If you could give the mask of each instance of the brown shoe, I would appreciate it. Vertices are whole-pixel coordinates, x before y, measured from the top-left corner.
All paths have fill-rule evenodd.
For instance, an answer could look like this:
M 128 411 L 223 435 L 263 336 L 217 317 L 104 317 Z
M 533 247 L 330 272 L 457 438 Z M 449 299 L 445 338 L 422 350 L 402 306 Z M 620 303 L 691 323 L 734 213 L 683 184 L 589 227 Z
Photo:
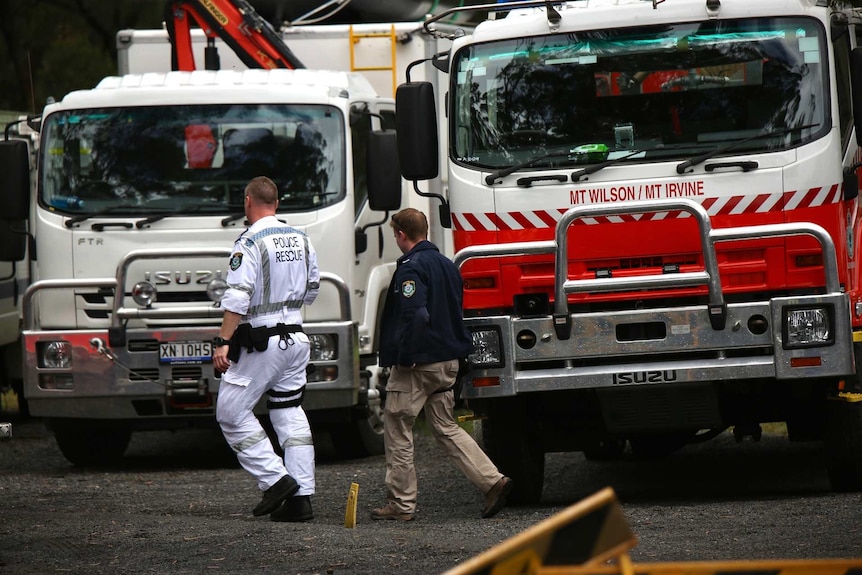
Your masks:
M 506 498 L 513 488 L 513 481 L 509 478 L 504 476 L 487 492 L 485 499 L 485 506 L 482 513 L 482 518 L 490 518 L 497 514 L 506 504 Z
M 372 509 L 371 514 L 372 519 L 377 520 L 387 520 L 410 521 L 414 520 L 414 515 L 411 513 L 403 513 L 396 510 L 390 505 L 388 504 L 383 507 Z

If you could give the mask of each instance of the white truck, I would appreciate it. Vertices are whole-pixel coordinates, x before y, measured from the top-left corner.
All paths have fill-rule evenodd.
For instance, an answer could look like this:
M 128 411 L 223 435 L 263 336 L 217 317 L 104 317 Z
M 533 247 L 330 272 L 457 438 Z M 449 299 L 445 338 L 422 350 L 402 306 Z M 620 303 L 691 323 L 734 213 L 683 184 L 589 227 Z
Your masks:
M 124 75 L 104 78 L 94 89 L 76 91 L 51 104 L 28 124 L 39 132 L 37 160 L 31 168 L 22 142 L 0 142 L 0 168 L 7 177 L 0 237 L 26 224 L 31 241 L 19 234 L 1 243 L 0 260 L 33 280 L 22 295 L 24 393 L 31 415 L 46 419 L 64 456 L 74 464 L 101 464 L 122 456 L 134 431 L 212 426 L 219 378 L 211 363 L 211 342 L 221 322 L 220 298 L 232 244 L 243 228 L 243 187 L 252 176 L 267 175 L 276 181 L 281 192 L 279 216 L 310 236 L 318 252 L 323 282 L 319 299 L 305 311 L 305 328 L 314 343 L 304 407 L 316 429 L 329 431 L 339 452 L 349 456 L 382 453 L 382 426 L 376 361 L 378 320 L 398 250 L 386 226 L 389 211 L 400 208 L 400 199 L 427 212 L 434 202 L 405 190 L 395 160 L 393 87 L 404 80 L 407 64 L 441 51 L 448 42 L 421 33 L 421 24 L 384 25 L 385 63 L 364 67 L 382 67 L 390 82 L 380 97 L 355 59 L 364 43 L 373 40 L 367 27 L 305 30 L 288 40 L 301 58 L 330 69 L 261 69 L 227 65 L 221 70 L 155 71 L 147 67 L 170 60 L 134 49 L 147 44 L 144 32 L 122 31 L 118 36 Z M 381 204 L 368 199 L 368 187 L 394 190 L 399 200 Z M 156 31 L 155 51 L 171 49 L 166 32 Z M 347 60 L 338 60 L 333 31 L 345 47 Z M 436 82 L 436 73 L 417 71 L 418 77 Z

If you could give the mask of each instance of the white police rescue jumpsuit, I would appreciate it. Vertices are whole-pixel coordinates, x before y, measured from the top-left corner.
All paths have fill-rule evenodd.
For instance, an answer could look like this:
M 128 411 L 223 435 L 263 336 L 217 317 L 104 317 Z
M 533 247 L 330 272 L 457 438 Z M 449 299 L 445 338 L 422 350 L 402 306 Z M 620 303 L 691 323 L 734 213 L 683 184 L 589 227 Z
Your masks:
M 301 332 L 290 335 L 291 343 L 276 335 L 269 338 L 267 350 L 249 352 L 243 347 L 238 363 L 232 362 L 222 379 L 217 400 L 217 419 L 227 442 L 236 453 L 241 466 L 255 477 L 261 490 L 266 490 L 288 472 L 300 486 L 296 495 L 312 495 L 315 489 L 314 452 L 311 429 L 302 406 L 274 408 L 274 404 L 299 399 L 306 382 L 306 368 L 311 354 L 307 335 Z M 313 303 L 319 291 L 319 273 L 315 251 L 305 234 L 280 222 L 272 215 L 254 222 L 237 240 L 227 276 L 228 287 L 221 301 L 222 308 L 243 316 L 242 322 L 255 327 L 282 324 L 302 325 L 300 306 Z M 253 409 L 268 391 L 269 415 L 284 453 L 283 462 L 277 455 L 260 423 L 253 413 Z

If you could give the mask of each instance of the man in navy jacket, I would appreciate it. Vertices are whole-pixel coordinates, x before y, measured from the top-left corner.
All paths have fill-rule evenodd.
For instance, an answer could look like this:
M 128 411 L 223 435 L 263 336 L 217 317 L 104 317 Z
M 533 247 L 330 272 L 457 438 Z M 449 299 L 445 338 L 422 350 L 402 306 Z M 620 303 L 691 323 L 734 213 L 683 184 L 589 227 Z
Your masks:
M 380 366 L 392 368 L 387 385 L 384 418 L 384 436 L 386 460 L 387 505 L 371 511 L 372 519 L 412 521 L 416 508 L 418 487 L 413 458 L 413 426 L 416 418 L 424 406 L 426 419 L 435 438 L 452 461 L 486 497 L 482 517 L 492 517 L 505 506 L 506 497 L 512 488 L 512 481 L 501 473 L 468 433 L 459 427 L 454 417 L 454 388 L 460 361 L 472 352 L 472 338 L 463 323 L 462 310 L 463 284 L 459 271 L 427 238 L 428 224 L 424 213 L 409 207 L 392 216 L 390 224 L 394 231 L 396 243 L 404 255 L 399 259 L 385 302 L 381 327 Z

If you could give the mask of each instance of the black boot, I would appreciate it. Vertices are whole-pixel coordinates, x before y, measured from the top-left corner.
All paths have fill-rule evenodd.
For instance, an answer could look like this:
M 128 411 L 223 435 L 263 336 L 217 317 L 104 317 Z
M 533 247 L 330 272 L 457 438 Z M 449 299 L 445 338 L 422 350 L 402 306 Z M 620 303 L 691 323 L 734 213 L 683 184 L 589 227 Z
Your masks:
M 262 500 L 253 510 L 253 516 L 260 516 L 269 514 L 277 510 L 284 500 L 294 495 L 300 489 L 298 484 L 291 475 L 286 475 L 264 492 Z
M 271 521 L 284 522 L 302 522 L 314 519 L 310 496 L 295 496 L 285 500 L 282 506 L 270 515 Z

